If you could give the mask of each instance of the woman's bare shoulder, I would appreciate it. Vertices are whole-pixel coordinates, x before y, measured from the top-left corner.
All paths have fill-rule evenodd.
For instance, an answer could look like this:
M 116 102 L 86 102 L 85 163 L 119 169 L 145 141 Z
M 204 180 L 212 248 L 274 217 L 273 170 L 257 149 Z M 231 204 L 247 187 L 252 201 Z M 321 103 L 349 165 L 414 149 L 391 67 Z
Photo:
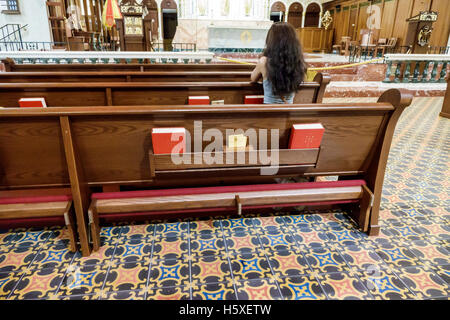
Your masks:
M 267 61 L 267 57 L 266 56 L 262 56 L 262 58 L 261 56 L 258 62 L 259 63 L 263 65 L 266 65 Z

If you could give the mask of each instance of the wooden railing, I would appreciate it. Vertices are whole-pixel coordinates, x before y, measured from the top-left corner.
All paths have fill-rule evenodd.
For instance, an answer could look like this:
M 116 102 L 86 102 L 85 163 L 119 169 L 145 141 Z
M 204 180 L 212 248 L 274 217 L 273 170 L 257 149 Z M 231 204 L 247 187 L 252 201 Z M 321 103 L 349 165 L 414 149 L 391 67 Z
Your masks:
M 450 55 L 426 54 L 387 54 L 385 58 L 387 65 L 386 76 L 383 82 L 408 83 L 445 83 L 450 59 Z

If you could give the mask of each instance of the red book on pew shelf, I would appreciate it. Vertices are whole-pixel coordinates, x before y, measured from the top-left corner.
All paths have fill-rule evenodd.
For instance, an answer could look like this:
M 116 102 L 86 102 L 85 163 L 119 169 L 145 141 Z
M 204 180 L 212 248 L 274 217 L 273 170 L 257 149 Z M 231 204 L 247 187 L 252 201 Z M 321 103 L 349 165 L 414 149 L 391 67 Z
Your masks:
M 264 102 L 264 96 L 262 95 L 247 95 L 246 97 L 245 95 L 244 102 L 246 104 L 263 104 Z
M 185 128 L 177 127 L 172 128 L 152 128 L 152 136 L 153 154 L 165 154 L 180 153 L 184 153 L 186 149 L 186 132 Z
M 188 103 L 189 101 L 189 105 L 208 105 L 210 104 L 210 100 L 209 96 L 189 96 Z
M 323 126 L 319 123 L 312 123 L 310 124 L 294 124 L 292 128 L 289 143 L 289 149 L 302 149 L 319 148 L 321 143 L 324 131 Z
M 19 106 L 23 108 L 26 107 L 42 107 L 46 108 L 47 107 L 46 103 L 45 98 L 41 97 L 42 98 L 21 98 L 19 101 Z

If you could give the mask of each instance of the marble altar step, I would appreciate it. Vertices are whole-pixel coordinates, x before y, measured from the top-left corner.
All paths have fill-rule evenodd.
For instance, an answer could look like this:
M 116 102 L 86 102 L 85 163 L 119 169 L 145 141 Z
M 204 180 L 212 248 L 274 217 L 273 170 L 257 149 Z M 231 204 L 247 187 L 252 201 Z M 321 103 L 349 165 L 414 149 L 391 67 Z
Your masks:
M 429 97 L 444 96 L 447 85 L 446 83 L 384 83 L 380 81 L 332 81 L 327 87 L 324 97 L 329 98 L 361 97 L 378 97 L 385 91 L 392 88 L 405 89 L 411 92 L 414 97 Z

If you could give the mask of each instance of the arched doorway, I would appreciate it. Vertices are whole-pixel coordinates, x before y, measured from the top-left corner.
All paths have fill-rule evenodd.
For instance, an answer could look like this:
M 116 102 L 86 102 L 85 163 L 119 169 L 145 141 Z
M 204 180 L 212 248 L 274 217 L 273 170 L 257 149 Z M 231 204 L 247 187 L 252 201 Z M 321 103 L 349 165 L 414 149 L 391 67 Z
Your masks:
M 302 25 L 302 18 L 303 8 L 301 4 L 297 2 L 293 2 L 289 8 L 288 13 L 288 22 L 294 26 L 294 28 L 300 28 Z
M 175 35 L 178 23 L 177 16 L 177 5 L 174 0 L 163 0 L 161 4 L 162 16 L 162 31 L 164 46 L 164 51 L 172 51 L 173 49 L 172 45 L 172 41 Z
M 278 1 L 279 2 L 276 2 L 272 5 L 270 15 L 270 20 L 274 22 L 278 22 L 283 21 L 285 20 L 286 8 L 284 4 L 282 2 Z
M 320 12 L 321 10 L 319 5 L 315 3 L 310 3 L 306 9 L 305 20 L 304 26 L 307 27 L 317 27 L 319 26 Z

